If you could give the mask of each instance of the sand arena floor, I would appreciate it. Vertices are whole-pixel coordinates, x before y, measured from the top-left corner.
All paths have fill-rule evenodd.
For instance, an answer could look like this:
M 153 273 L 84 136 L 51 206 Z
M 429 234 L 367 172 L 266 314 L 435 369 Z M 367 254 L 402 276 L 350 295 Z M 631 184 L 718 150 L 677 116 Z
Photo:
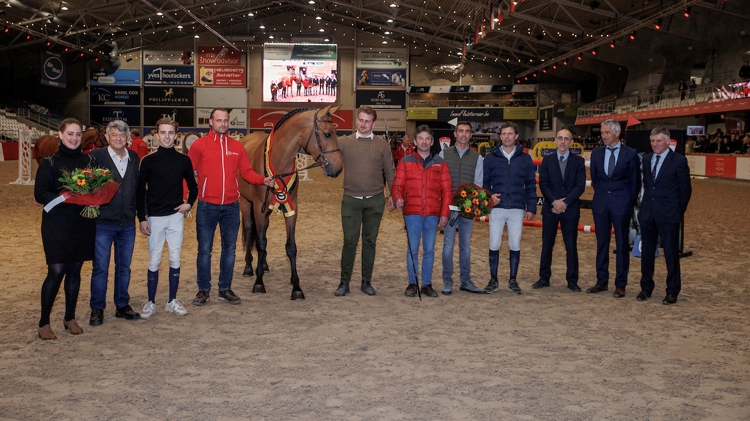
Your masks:
M 530 289 L 537 276 L 541 240 L 538 228 L 524 228 L 519 279 L 524 295 L 514 297 L 507 291 L 481 296 L 459 292 L 421 301 L 404 297 L 406 238 L 400 213 L 386 214 L 381 227 L 374 278 L 378 296 L 368 298 L 356 288 L 343 299 L 331 295 L 338 283 L 342 235 L 339 215 L 342 178 L 329 179 L 318 170 L 311 171 L 313 182 L 301 184 L 298 228 L 299 270 L 307 300 L 290 302 L 289 267 L 283 250 L 285 238 L 281 216 L 275 215 L 269 234 L 269 273 L 266 277 L 267 295 L 251 295 L 252 279 L 242 278 L 242 257 L 238 254 L 233 290 L 244 300 L 238 307 L 212 300 L 206 307 L 194 307 L 196 242 L 194 220 L 187 219 L 179 295 L 190 313 L 182 318 L 162 311 L 168 290 L 166 282 L 159 284 L 157 313 L 152 319 L 133 322 L 115 319 L 110 287 L 104 326 L 88 327 L 90 262 L 85 265 L 77 315 L 85 331 L 82 336 L 72 336 L 61 328 L 64 309 L 62 291 L 51 316 L 57 341 L 43 342 L 36 337 L 40 287 L 46 272 L 40 234 L 41 210 L 31 203 L 33 188 L 7 185 L 17 177 L 17 162 L 0 162 L 0 286 L 7 296 L 0 311 L 3 328 L 0 345 L 0 420 L 186 420 L 289 419 L 322 420 L 750 420 L 748 289 L 750 183 L 715 180 L 693 180 L 694 195 L 686 216 L 685 246 L 695 254 L 683 260 L 683 291 L 676 306 L 662 306 L 665 271 L 663 259 L 657 260 L 657 288 L 651 301 L 636 303 L 640 262 L 634 258 L 626 298 L 616 301 L 609 292 L 595 295 L 570 293 L 564 283 L 564 249 L 559 236 L 551 289 Z M 144 237 L 138 233 L 132 267 L 131 298 L 136 309 L 146 300 L 147 245 Z M 487 283 L 487 225 L 477 222 L 473 233 L 474 281 L 482 286 Z M 579 235 L 581 287 L 594 285 L 594 234 Z M 439 234 L 434 278 L 439 286 L 442 238 Z M 507 247 L 502 245 L 501 277 L 507 276 Z M 217 277 L 219 252 L 214 252 L 213 274 Z M 592 224 L 590 211 L 584 211 L 581 223 Z M 352 286 L 360 281 L 358 259 Z

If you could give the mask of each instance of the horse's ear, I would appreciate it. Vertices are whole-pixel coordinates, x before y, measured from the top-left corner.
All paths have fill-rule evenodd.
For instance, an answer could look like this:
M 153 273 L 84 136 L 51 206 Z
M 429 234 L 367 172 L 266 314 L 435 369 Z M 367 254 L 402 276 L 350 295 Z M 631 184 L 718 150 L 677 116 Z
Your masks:
M 327 112 L 328 115 L 333 115 L 340 107 L 340 105 L 332 106 L 334 105 L 330 106 Z

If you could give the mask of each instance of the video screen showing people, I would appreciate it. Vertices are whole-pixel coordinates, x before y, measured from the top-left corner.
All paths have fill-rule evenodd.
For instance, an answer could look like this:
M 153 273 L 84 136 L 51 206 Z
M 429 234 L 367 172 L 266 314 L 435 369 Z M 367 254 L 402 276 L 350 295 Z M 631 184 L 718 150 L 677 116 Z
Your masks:
M 293 103 L 304 102 L 325 103 L 335 103 L 338 87 L 337 60 L 264 60 L 263 67 L 263 102 Z

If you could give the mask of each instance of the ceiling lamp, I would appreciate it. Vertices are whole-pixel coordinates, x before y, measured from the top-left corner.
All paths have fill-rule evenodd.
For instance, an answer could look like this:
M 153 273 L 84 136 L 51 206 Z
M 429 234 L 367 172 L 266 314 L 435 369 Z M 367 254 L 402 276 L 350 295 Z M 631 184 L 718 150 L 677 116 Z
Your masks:
M 392 2 L 389 7 L 394 8 L 398 7 L 396 6 L 398 5 L 394 2 Z
M 577 60 L 582 61 L 582 57 L 583 58 L 581 54 L 578 54 L 577 59 Z
M 662 26 L 663 22 L 663 19 L 658 19 L 654 27 L 655 30 L 660 30 Z
M 612 41 L 609 45 L 611 49 L 614 49 L 616 45 L 615 46 L 615 41 Z
M 689 18 L 690 17 L 691 7 L 689 6 L 684 9 L 683 15 L 685 18 Z
M 598 52 L 598 48 L 594 48 L 591 52 L 592 55 L 596 56 Z
M 631 40 L 635 40 L 636 36 L 636 31 L 632 31 L 629 36 L 630 41 Z

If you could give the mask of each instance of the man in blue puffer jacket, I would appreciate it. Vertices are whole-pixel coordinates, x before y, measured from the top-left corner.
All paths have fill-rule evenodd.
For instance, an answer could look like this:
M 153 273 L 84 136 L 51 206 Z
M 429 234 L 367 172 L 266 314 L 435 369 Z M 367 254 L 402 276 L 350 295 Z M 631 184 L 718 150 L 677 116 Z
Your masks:
M 506 122 L 501 127 L 501 144 L 485 157 L 483 187 L 491 192 L 493 208 L 490 217 L 489 259 L 491 278 L 488 284 L 484 289 L 484 293 L 493 293 L 499 290 L 497 275 L 499 255 L 504 227 L 507 223 L 508 233 L 510 270 L 508 288 L 514 294 L 522 294 L 516 279 L 520 257 L 520 244 L 524 220 L 531 220 L 536 212 L 536 172 L 531 157 L 523 151 L 522 145 L 516 143 L 519 135 L 517 125 L 512 122 Z

